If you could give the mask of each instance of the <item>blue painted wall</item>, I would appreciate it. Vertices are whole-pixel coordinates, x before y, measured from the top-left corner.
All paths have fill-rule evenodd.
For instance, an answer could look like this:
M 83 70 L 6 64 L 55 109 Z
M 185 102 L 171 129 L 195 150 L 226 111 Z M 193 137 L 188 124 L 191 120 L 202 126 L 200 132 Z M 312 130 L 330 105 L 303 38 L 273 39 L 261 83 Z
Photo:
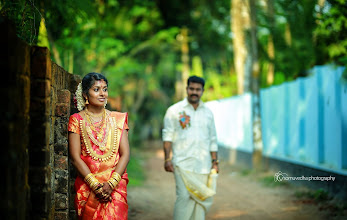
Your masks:
M 263 155 L 274 158 L 341 173 L 347 175 L 347 84 L 341 81 L 341 76 L 344 68 L 332 66 L 316 66 L 311 71 L 311 76 L 268 88 L 260 90 L 261 106 L 263 149 Z M 206 103 L 214 113 L 219 145 L 248 152 L 253 152 L 251 117 L 251 94 L 246 94 L 225 99 Z

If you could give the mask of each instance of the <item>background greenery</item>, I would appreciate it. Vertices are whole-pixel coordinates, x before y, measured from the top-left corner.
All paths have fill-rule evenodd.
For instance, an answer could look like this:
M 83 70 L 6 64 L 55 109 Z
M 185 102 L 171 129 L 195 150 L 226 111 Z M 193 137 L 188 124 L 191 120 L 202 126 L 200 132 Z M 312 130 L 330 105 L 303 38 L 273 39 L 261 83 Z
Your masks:
M 188 28 L 188 35 L 190 74 L 203 76 L 207 80 L 204 97 L 204 101 L 229 97 L 237 94 L 236 83 L 237 79 L 234 66 L 231 25 L 231 0 L 220 0 L 216 1 L 202 0 L 81 0 L 70 1 L 66 0 L 55 1 L 45 0 L 0 0 L 1 14 L 11 19 L 16 26 L 18 36 L 31 45 L 49 46 L 53 60 L 70 72 L 83 76 L 89 72 L 100 72 L 106 75 L 109 80 L 109 94 L 115 101 L 117 110 L 129 112 L 130 120 L 132 147 L 138 147 L 141 140 L 160 138 L 163 117 L 168 106 L 177 101 L 175 86 L 181 79 L 182 66 L 181 51 L 182 42 L 180 41 L 182 28 Z M 276 1 L 258 0 L 256 4 L 257 33 L 261 78 L 261 88 L 292 80 L 300 76 L 308 76 L 310 67 L 329 63 L 347 65 L 347 3 L 343 0 L 280 0 Z M 266 70 L 270 62 L 274 64 L 274 81 L 271 85 L 266 82 Z M 267 48 L 270 34 L 274 38 L 275 58 L 270 58 Z M 271 17 L 263 4 L 272 4 L 274 12 Z

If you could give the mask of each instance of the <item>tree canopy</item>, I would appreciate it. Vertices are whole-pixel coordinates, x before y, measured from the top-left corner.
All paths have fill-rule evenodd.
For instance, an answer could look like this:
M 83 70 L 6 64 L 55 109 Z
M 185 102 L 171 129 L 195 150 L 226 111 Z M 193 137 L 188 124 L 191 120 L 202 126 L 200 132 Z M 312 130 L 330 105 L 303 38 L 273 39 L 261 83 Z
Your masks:
M 70 72 L 83 76 L 89 72 L 101 72 L 109 79 L 109 94 L 118 111 L 128 111 L 130 115 L 131 127 L 137 135 L 133 140 L 151 137 L 156 138 L 160 137 L 161 121 L 167 107 L 177 100 L 175 93 L 176 82 L 180 80 L 183 67 L 182 58 L 182 28 L 186 28 L 188 32 L 189 62 L 190 74 L 203 76 L 206 80 L 204 100 L 220 99 L 237 94 L 237 79 L 234 64 L 234 50 L 232 41 L 235 36 L 231 30 L 232 16 L 231 0 L 210 1 L 206 0 L 178 0 L 174 1 L 158 0 L 79 0 L 73 1 L 63 0 L 59 1 L 39 0 L 0 0 L 1 14 L 11 19 L 16 26 L 18 36 L 30 44 L 49 47 L 54 61 Z M 306 76 L 311 66 L 334 62 L 346 66 L 347 58 L 347 6 L 344 0 L 281 0 L 277 1 L 261 0 L 256 2 L 257 38 L 262 88 L 294 79 L 299 76 Z M 268 65 L 274 65 L 274 81 L 270 84 L 266 81 Z M 269 40 L 273 40 L 274 57 L 269 51 Z M 246 30 L 244 36 L 249 37 L 251 33 Z

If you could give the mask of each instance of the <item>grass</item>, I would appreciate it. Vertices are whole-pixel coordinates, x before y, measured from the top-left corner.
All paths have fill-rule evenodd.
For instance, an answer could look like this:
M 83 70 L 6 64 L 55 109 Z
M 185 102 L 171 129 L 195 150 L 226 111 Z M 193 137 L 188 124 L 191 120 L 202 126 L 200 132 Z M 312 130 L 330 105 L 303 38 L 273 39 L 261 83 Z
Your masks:
M 143 183 L 145 179 L 145 175 L 143 167 L 144 159 L 139 156 L 135 153 L 132 153 L 131 156 L 129 163 L 127 167 L 128 176 L 129 178 L 129 182 L 128 186 L 141 186 Z
M 145 168 L 144 167 L 146 162 L 149 158 L 153 156 L 153 150 L 162 148 L 162 144 L 161 140 L 155 140 L 157 141 L 149 140 L 147 141 L 134 142 L 133 141 L 132 146 L 138 146 L 130 148 L 131 151 L 130 156 L 130 160 L 128 165 L 127 168 L 129 178 L 129 182 L 128 186 L 142 186 L 146 178 Z M 152 146 L 149 150 L 148 146 Z
M 347 215 L 347 202 L 333 199 L 326 191 L 322 189 L 317 189 L 319 190 L 312 190 L 296 191 L 294 195 L 298 200 L 300 202 L 307 203 L 311 203 L 315 204 L 319 206 L 319 210 L 323 211 L 323 210 L 328 212 L 329 214 L 327 218 L 342 217 L 346 217 Z
M 243 176 L 247 176 L 251 174 L 252 172 L 252 170 L 250 169 L 242 169 L 240 172 L 241 175 Z
M 269 187 L 288 186 L 289 183 L 285 181 L 275 181 L 274 177 L 272 174 L 271 176 L 267 176 L 259 177 L 259 180 L 264 186 Z
M 295 192 L 295 196 L 299 199 L 311 199 L 317 202 L 322 202 L 326 201 L 331 200 L 331 198 L 328 193 L 324 190 L 323 189 L 319 189 L 317 190 L 313 190 L 299 191 Z

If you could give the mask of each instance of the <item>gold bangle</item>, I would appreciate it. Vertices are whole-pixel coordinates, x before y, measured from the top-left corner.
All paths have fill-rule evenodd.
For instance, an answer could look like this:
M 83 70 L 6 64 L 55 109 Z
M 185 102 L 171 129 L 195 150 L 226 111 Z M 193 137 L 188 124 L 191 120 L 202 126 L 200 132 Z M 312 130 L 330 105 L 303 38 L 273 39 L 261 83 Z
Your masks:
M 102 193 L 102 188 L 101 187 L 97 189 L 96 188 L 95 193 Z
M 114 172 L 109 180 L 107 181 L 112 189 L 113 189 L 117 186 L 121 179 L 120 173 L 119 175 L 117 172 Z
M 112 179 L 113 178 L 118 182 L 116 183 L 120 182 L 121 178 L 120 174 L 119 174 L 116 172 L 115 171 L 112 175 Z
M 113 184 L 111 180 L 108 180 L 107 182 L 112 189 L 114 189 L 115 186 Z
M 113 189 L 117 186 L 118 182 L 113 178 L 112 178 L 107 181 L 112 189 Z
M 85 180 L 85 181 L 94 192 L 100 187 L 100 182 L 96 179 L 92 173 L 91 173 L 87 175 L 84 180 Z
M 171 161 L 172 159 L 171 158 L 167 158 L 166 160 L 165 158 L 165 162 Z
M 90 173 L 86 175 L 84 179 L 84 181 L 86 181 L 87 183 L 88 179 L 90 179 L 93 175 L 93 173 Z

